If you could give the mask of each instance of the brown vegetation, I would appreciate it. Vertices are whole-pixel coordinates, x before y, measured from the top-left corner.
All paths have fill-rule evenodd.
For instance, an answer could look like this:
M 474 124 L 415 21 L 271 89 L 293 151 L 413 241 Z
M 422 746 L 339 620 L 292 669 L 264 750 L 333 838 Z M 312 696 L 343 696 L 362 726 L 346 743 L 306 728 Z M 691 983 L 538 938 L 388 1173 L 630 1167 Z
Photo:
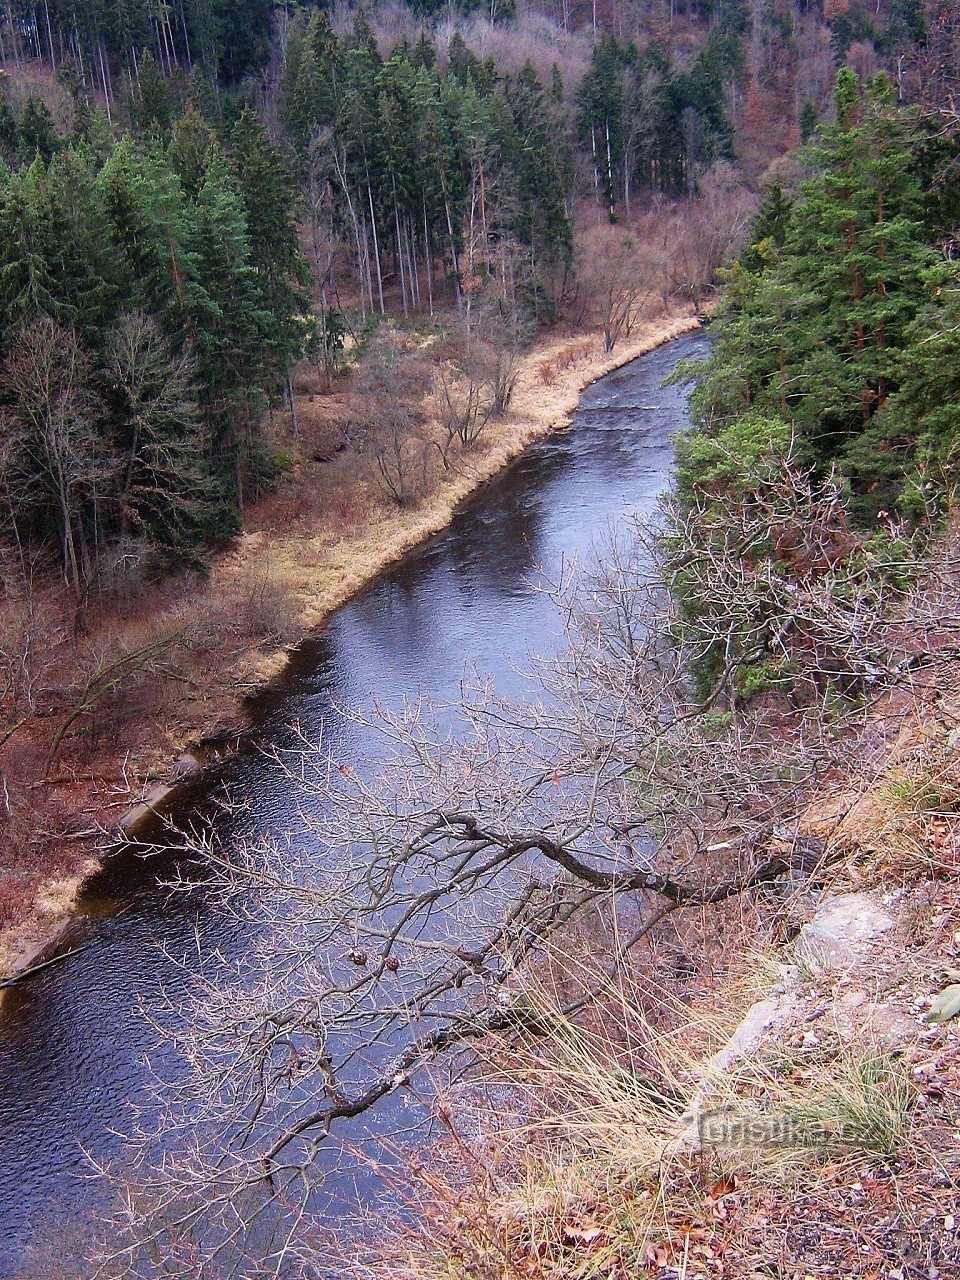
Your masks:
M 442 1138 L 427 1156 L 386 1177 L 403 1208 L 392 1244 L 344 1267 L 354 1277 L 435 1280 L 454 1274 L 467 1280 L 725 1277 L 953 1276 L 960 1266 L 956 1189 L 960 1173 L 960 1024 L 925 1014 L 944 985 L 960 979 L 960 670 L 948 635 L 930 630 L 934 664 L 875 700 L 857 743 L 846 740 L 847 781 L 828 780 L 800 816 L 799 831 L 821 849 L 818 865 L 707 918 L 670 917 L 619 965 L 616 983 L 603 986 L 601 958 L 621 942 L 603 916 L 561 936 L 544 966 L 516 981 L 547 1033 L 510 1032 L 485 1052 L 479 1077 L 443 1088 L 436 1105 Z M 956 567 L 949 550 L 913 598 L 934 620 L 956 612 Z M 853 904 L 832 950 L 813 945 L 833 904 Z M 604 989 L 576 1023 L 563 1013 L 573 990 Z
M 438 464 L 447 433 L 435 416 L 418 420 L 417 463 L 403 469 L 403 505 L 389 489 L 399 481 L 377 427 L 357 431 L 371 387 L 343 380 L 326 394 L 324 376 L 307 367 L 296 375 L 298 439 L 291 439 L 289 416 L 277 414 L 272 426 L 279 446 L 289 455 L 289 470 L 278 488 L 247 513 L 247 529 L 232 549 L 216 558 L 208 575 L 189 572 L 159 585 L 143 581 L 136 564 L 117 566 L 115 578 L 79 601 L 38 564 L 24 574 L 14 558 L 4 562 L 4 599 L 0 611 L 0 692 L 5 717 L 0 743 L 0 824 L 6 836 L 0 873 L 0 969 L 9 971 L 24 963 L 49 938 L 108 836 L 189 744 L 234 728 L 243 721 L 237 698 L 262 684 L 283 662 L 283 647 L 317 625 L 379 569 L 446 523 L 456 503 L 520 452 L 527 443 L 567 420 L 582 386 L 611 367 L 597 339 L 552 337 L 523 357 L 510 415 L 491 421 L 483 436 L 448 449 L 448 470 Z M 616 352 L 619 364 L 696 322 L 669 318 L 646 326 Z M 573 348 L 548 393 L 536 372 Z M 402 423 L 396 438 L 404 464 L 413 452 Z

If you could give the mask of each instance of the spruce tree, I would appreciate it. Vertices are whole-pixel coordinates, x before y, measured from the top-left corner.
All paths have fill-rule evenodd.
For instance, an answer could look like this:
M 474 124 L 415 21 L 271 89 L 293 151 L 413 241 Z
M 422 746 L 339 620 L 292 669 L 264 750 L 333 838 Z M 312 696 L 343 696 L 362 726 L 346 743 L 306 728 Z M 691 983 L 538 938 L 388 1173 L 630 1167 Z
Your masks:
M 169 134 L 171 122 L 171 101 L 167 83 L 151 53 L 148 49 L 139 58 L 137 80 L 131 107 L 131 120 L 137 132 L 148 137 L 165 137 Z
M 242 503 L 245 494 L 257 491 L 268 466 L 258 423 L 276 373 L 269 343 L 274 325 L 253 260 L 244 206 L 225 157 L 215 146 L 208 156 L 206 173 L 196 201 L 189 213 L 192 277 L 187 286 L 190 346 L 196 361 L 198 397 L 213 432 L 213 450 L 220 466 L 222 481 L 236 502 Z
M 19 118 L 17 130 L 18 152 L 23 163 L 30 163 L 36 156 L 48 162 L 58 149 L 58 139 L 52 115 L 43 100 L 31 94 L 27 99 Z
M 192 547 L 203 541 L 232 532 L 235 522 L 217 499 L 217 487 L 209 459 L 208 443 L 196 396 L 194 359 L 187 353 L 178 355 L 152 318 L 137 311 L 124 315 L 107 342 L 106 386 L 114 443 L 118 456 L 116 496 L 120 535 L 146 538 L 152 545 L 172 551 Z
M 179 179 L 181 189 L 188 200 L 195 201 L 205 178 L 208 157 L 216 142 L 215 133 L 192 105 L 188 105 L 187 109 L 178 121 L 174 129 L 168 153 L 170 163 Z
M 290 365 L 302 348 L 304 333 L 298 317 L 305 308 L 301 287 L 307 278 L 306 267 L 300 255 L 294 211 L 294 189 L 290 173 L 280 153 L 270 142 L 262 122 L 250 108 L 245 108 L 231 135 L 230 166 L 244 212 L 251 262 L 255 268 L 264 310 L 271 318 L 266 338 L 267 354 L 278 381 L 285 379 Z
M 878 76 L 864 92 L 851 71 L 842 69 L 837 80 L 834 123 L 825 126 L 805 157 L 815 173 L 790 208 L 775 188 L 764 203 L 748 250 L 731 274 L 714 352 L 692 397 L 701 430 L 714 433 L 747 409 L 775 412 L 792 425 L 805 456 L 822 466 L 838 463 L 851 480 L 857 512 L 865 517 L 889 500 L 896 470 L 895 417 L 884 406 L 904 381 L 907 357 L 918 318 L 952 272 L 931 243 L 916 165 L 918 125 L 915 113 L 896 104 L 887 77 Z

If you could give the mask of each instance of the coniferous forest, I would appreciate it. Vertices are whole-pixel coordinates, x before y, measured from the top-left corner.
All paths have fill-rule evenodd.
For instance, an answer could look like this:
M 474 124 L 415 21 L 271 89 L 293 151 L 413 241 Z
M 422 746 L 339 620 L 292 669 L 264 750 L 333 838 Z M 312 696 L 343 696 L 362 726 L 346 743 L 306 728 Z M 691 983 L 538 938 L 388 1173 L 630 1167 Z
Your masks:
M 274 479 L 277 463 L 259 429 L 266 406 L 290 391 L 289 369 L 310 350 L 335 355 L 349 326 L 380 316 L 456 310 L 470 326 L 475 307 L 501 311 L 496 327 L 512 341 L 556 317 L 572 293 L 575 205 L 590 191 L 613 223 L 652 195 L 679 196 L 732 144 L 724 94 L 743 66 L 742 17 L 732 11 L 715 24 L 689 70 L 682 70 L 657 48 L 602 36 L 577 82 L 566 84 L 556 62 L 543 78 L 528 59 L 513 72 L 479 56 L 454 32 L 441 65 L 427 24 L 416 39 L 378 40 L 362 11 L 337 33 L 323 9 L 206 4 L 169 7 L 158 19 L 147 5 L 8 8 L 4 33 L 7 60 L 32 59 L 51 73 L 69 118 L 57 125 L 42 95 L 7 93 L 2 102 L 2 322 L 8 409 L 3 484 L 18 539 L 55 544 L 65 576 L 77 591 L 95 576 L 105 551 L 134 538 L 167 563 L 236 533 L 241 507 Z
M 8 75 L 0 113 L 3 168 L 0 311 L 6 367 L 5 493 L 20 540 L 49 540 L 75 589 L 90 579 L 106 547 L 138 538 L 167 560 L 232 536 L 244 504 L 270 484 L 281 464 L 260 431 L 265 408 L 291 395 L 290 370 L 310 353 L 330 364 L 357 329 L 386 314 L 426 315 L 499 311 L 498 332 L 516 343 L 535 327 L 584 315 L 596 277 L 616 276 L 615 251 L 588 223 L 623 227 L 623 251 L 652 293 L 702 296 L 710 274 L 741 233 L 753 191 L 775 224 L 735 286 L 760 333 L 794 269 L 809 287 L 804 259 L 842 251 L 842 225 L 811 195 L 790 222 L 779 178 L 763 196 L 764 175 L 793 142 L 814 141 L 804 164 L 840 164 L 842 141 L 815 149 L 836 63 L 891 71 L 889 118 L 908 102 L 927 108 L 943 98 L 951 72 L 948 22 L 901 3 L 879 13 L 752 12 L 738 0 L 701 8 L 550 12 L 554 27 L 505 60 L 470 47 L 464 23 L 505 47 L 519 19 L 512 10 L 468 11 L 459 23 L 425 8 L 332 17 L 321 7 L 245 3 L 17 4 L 10 0 L 0 29 Z M 898 315 L 864 317 L 859 329 L 895 342 L 920 310 L 952 216 L 949 170 L 953 143 L 917 117 L 910 133 L 883 142 L 902 181 L 882 217 L 901 209 L 890 249 L 906 293 Z M 826 430 L 864 484 L 879 455 L 865 439 L 859 453 L 829 407 Z M 871 422 L 897 382 L 878 370 L 862 393 L 861 425 L 876 433 L 892 411 Z M 676 238 L 656 218 L 670 200 L 692 220 L 709 203 L 713 223 Z M 813 354 L 829 336 L 799 319 Z M 615 312 L 622 281 L 607 279 L 607 311 Z M 32 92 L 27 67 L 45 76 L 49 92 Z M 802 400 L 805 412 L 820 417 L 819 392 Z M 923 138 L 920 158 L 892 155 Z M 856 376 L 838 352 L 840 381 Z M 690 268 L 693 249 L 709 260 Z

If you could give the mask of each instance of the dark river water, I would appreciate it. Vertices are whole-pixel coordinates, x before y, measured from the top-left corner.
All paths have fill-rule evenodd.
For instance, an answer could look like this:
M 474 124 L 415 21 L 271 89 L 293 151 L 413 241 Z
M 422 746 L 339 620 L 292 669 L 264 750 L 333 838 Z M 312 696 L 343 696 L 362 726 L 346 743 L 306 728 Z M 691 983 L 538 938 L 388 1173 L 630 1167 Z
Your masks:
M 565 561 L 586 558 L 619 516 L 652 510 L 670 475 L 673 436 L 686 422 L 686 390 L 662 385 L 678 360 L 707 354 L 705 335 L 684 336 L 595 384 L 585 392 L 572 427 L 535 447 L 458 511 L 449 528 L 381 577 L 337 613 L 319 636 L 298 648 L 280 685 L 253 702 L 253 748 L 213 772 L 179 801 L 178 823 L 188 821 L 227 785 L 233 799 L 226 836 L 281 835 L 298 821 L 300 800 L 279 767 L 255 745 L 282 745 L 295 726 L 342 757 L 364 753 L 363 731 L 333 710 L 333 704 L 394 703 L 423 693 L 440 704 L 457 702 L 462 680 L 489 675 L 500 693 L 521 696 L 528 657 L 554 653 L 563 639 L 558 614 L 537 584 L 556 579 Z M 148 1102 L 146 1054 L 157 1039 L 150 1019 L 163 1019 L 203 954 L 217 950 L 234 960 L 256 942 L 251 933 L 197 893 L 172 897 L 163 884 L 170 866 L 129 849 L 116 855 L 86 891 L 64 949 L 83 946 L 82 951 L 8 993 L 0 1017 L 0 1277 L 29 1276 L 33 1240 L 61 1223 L 95 1214 L 105 1190 L 91 1175 L 92 1162 L 115 1158 L 133 1121 L 130 1106 Z M 330 1173 L 331 1195 L 347 1208 L 364 1194 L 364 1177 L 339 1166 Z M 393 1101 L 366 1123 L 390 1133 L 408 1121 Z

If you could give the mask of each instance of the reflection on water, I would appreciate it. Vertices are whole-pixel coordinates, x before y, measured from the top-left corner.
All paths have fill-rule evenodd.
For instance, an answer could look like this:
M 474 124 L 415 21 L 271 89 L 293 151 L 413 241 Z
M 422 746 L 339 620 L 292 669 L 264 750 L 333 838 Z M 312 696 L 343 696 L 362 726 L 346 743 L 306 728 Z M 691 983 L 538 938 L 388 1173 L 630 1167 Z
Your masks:
M 463 679 L 490 675 L 501 694 L 521 695 L 527 656 L 552 653 L 561 639 L 558 617 L 537 583 L 555 580 L 563 563 L 589 556 L 592 543 L 624 512 L 651 510 L 669 475 L 672 436 L 685 423 L 686 397 L 682 388 L 661 386 L 678 359 L 706 353 L 706 338 L 692 334 L 607 377 L 585 393 L 573 428 L 537 446 L 459 511 L 449 529 L 387 573 L 335 615 L 321 636 L 299 647 L 280 686 L 256 701 L 254 741 L 283 747 L 297 727 L 344 759 L 361 757 L 371 748 L 359 727 L 337 715 L 333 705 L 397 702 L 424 694 L 439 703 L 455 704 Z M 90 886 L 65 948 L 87 944 L 80 953 L 6 995 L 0 1034 L 0 1275 L 11 1275 L 33 1233 L 51 1212 L 72 1215 L 94 1208 L 100 1189 L 89 1178 L 89 1157 L 100 1160 L 117 1153 L 131 1124 L 131 1105 L 149 1102 L 145 1055 L 152 1041 L 148 1017 L 166 1018 L 167 1000 L 186 994 L 190 975 L 218 951 L 229 964 L 256 945 L 255 930 L 229 917 L 200 892 L 172 895 L 159 883 L 170 866 L 130 851 L 115 858 Z M 176 820 L 196 821 L 228 787 L 232 808 L 217 817 L 219 835 L 296 835 L 302 799 L 270 755 L 250 750 L 184 795 Z M 419 1118 L 394 1096 L 372 1121 L 383 1132 L 398 1132 Z M 363 1179 L 344 1169 L 327 1179 L 330 1195 L 355 1204 Z

